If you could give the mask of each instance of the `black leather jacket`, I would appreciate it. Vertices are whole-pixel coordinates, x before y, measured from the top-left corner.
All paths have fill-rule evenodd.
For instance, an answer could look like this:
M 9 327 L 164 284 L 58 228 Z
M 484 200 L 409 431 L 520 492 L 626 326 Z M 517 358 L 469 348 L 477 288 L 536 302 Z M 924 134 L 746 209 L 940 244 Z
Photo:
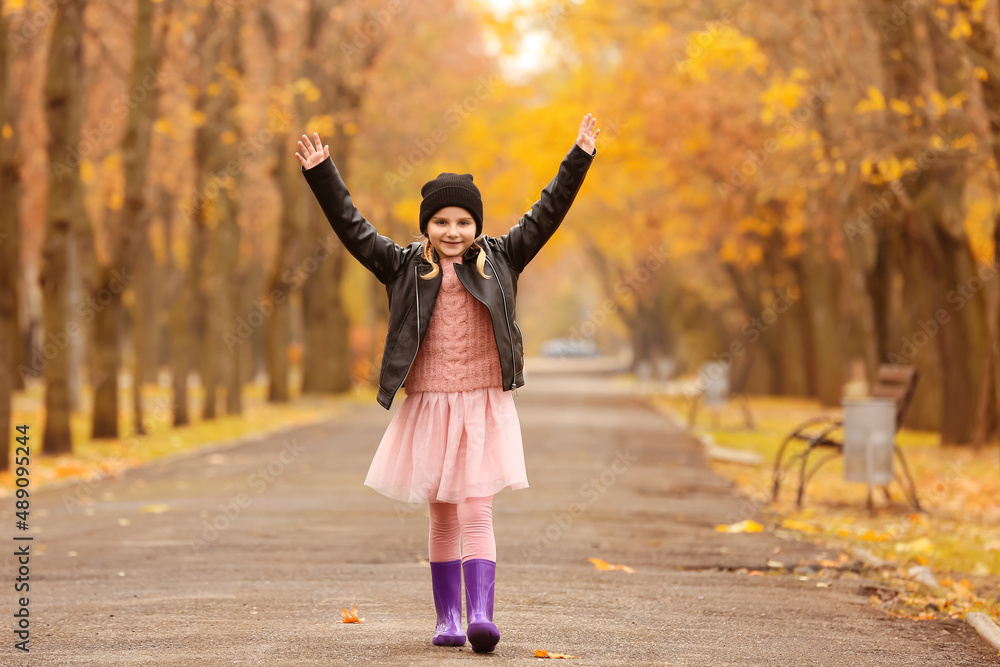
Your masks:
M 388 410 L 408 374 L 427 329 L 442 280 L 442 273 L 428 280 L 418 277 L 430 270 L 430 264 L 421 256 L 421 242 L 415 242 L 403 247 L 382 235 L 358 211 L 331 157 L 323 162 L 302 172 L 334 230 L 347 250 L 386 286 L 390 312 L 381 368 L 377 401 Z M 515 301 L 519 274 L 559 227 L 579 191 L 596 152 L 589 154 L 574 143 L 562 162 L 557 174 L 542 191 L 540 198 L 505 235 L 498 238 L 483 236 L 478 243 L 486 252 L 485 272 L 492 278 L 484 280 L 474 265 L 479 250 L 470 246 L 460 263 L 453 264 L 456 274 L 468 291 L 488 307 L 501 363 L 503 390 L 513 390 L 523 385 L 523 343 L 520 330 L 515 320 Z

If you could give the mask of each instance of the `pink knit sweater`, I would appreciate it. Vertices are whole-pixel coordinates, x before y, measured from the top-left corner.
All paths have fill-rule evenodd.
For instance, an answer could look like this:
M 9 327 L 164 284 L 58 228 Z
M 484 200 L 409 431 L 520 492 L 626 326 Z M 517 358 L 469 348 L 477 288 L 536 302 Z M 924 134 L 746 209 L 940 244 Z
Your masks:
M 469 293 L 460 281 L 453 266 L 455 262 L 462 263 L 462 257 L 441 257 L 439 263 L 442 274 L 442 282 L 425 337 L 421 344 L 404 384 L 407 394 L 429 391 L 438 392 L 457 392 L 490 387 L 502 387 L 502 371 L 490 314 L 486 306 Z

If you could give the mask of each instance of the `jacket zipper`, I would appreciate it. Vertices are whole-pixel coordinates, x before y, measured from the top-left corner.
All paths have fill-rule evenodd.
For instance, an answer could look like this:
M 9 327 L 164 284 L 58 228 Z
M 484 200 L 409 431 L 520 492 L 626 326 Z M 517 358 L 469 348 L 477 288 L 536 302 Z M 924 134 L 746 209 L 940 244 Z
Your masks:
M 503 290 L 501 282 L 495 268 L 487 255 L 485 260 L 489 263 L 502 294 L 505 318 L 507 323 L 509 339 L 511 348 L 512 366 L 512 379 L 511 390 L 514 391 L 514 396 L 517 396 L 515 384 L 516 382 L 516 360 L 514 356 L 514 352 L 511 327 L 510 321 L 506 306 L 505 294 Z
M 399 391 L 406 379 L 418 353 L 420 345 L 419 324 L 419 281 L 418 266 L 414 264 L 415 283 L 414 283 L 416 302 L 416 321 L 417 325 L 416 332 L 417 336 L 416 337 L 417 345 L 412 359 L 403 378 L 393 393 L 394 396 Z

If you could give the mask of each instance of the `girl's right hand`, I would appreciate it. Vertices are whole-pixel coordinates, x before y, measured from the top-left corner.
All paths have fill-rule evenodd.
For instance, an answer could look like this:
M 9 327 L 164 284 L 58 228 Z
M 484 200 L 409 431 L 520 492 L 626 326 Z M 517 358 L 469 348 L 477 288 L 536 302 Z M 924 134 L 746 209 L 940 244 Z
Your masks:
M 301 138 L 305 140 L 305 144 L 300 140 L 298 144 L 304 156 L 298 152 L 294 153 L 301 163 L 303 169 L 308 170 L 322 162 L 330 156 L 328 145 L 324 146 L 320 140 L 318 133 L 314 133 L 315 141 L 315 147 L 308 137 L 304 133 Z

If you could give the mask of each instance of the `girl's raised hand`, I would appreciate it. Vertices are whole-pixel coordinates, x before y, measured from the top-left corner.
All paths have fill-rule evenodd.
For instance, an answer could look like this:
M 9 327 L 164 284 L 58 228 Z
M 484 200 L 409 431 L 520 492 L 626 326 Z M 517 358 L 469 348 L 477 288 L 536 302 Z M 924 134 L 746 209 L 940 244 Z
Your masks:
M 576 143 L 578 146 L 589 154 L 594 152 L 596 145 L 596 141 L 601 129 L 594 130 L 597 120 L 589 113 L 583 118 Z
M 305 145 L 301 139 L 298 144 L 303 154 L 296 152 L 296 156 L 306 171 L 322 162 L 330 156 L 328 145 L 324 146 L 320 140 L 318 133 L 314 133 L 315 142 L 315 147 L 308 137 L 304 133 L 301 138 L 305 140 Z

